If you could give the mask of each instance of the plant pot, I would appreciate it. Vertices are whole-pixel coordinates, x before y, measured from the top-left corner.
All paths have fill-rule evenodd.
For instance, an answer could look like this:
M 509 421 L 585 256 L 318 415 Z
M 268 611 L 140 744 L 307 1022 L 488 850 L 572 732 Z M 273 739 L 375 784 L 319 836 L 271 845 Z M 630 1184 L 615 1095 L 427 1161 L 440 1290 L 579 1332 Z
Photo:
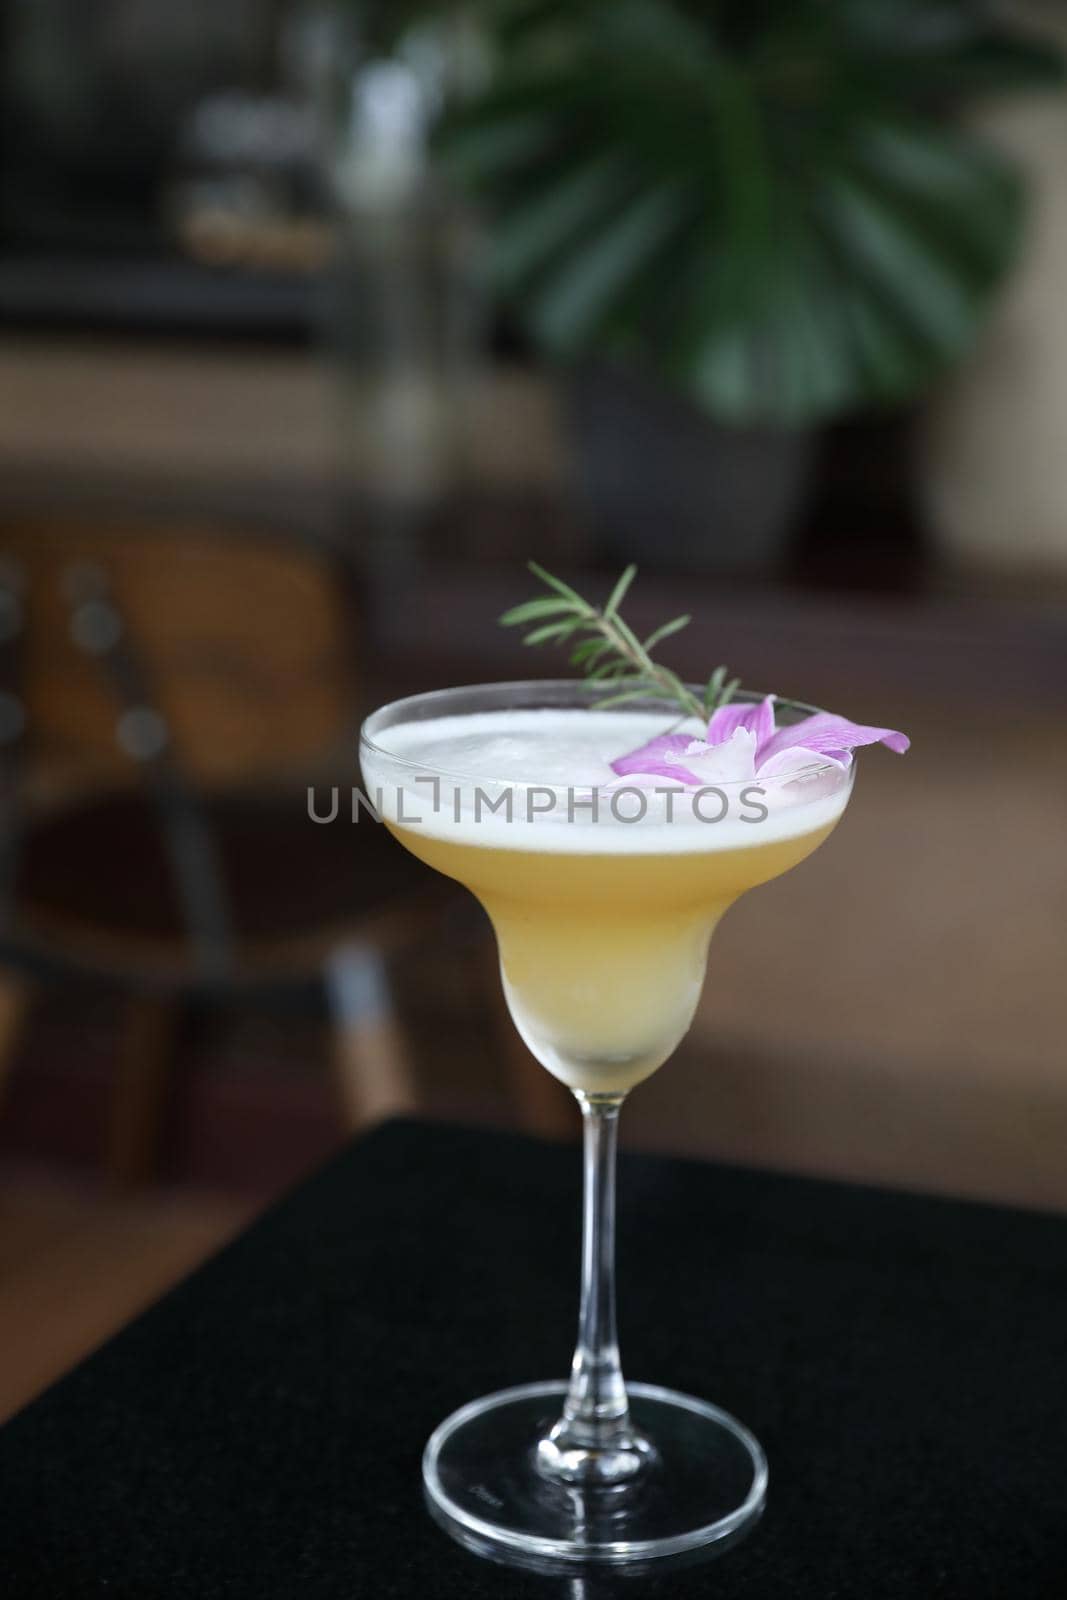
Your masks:
M 812 431 L 716 424 L 685 399 L 649 381 L 602 365 L 578 368 L 567 381 L 566 404 L 578 491 L 605 545 L 605 554 L 618 561 L 636 560 L 643 568 L 719 572 L 751 572 L 779 567 L 813 475 L 815 436 Z
M 929 520 L 949 561 L 963 569 L 1063 577 L 1067 569 L 1067 323 L 1062 310 L 1067 269 L 1067 97 L 1058 92 L 983 110 L 973 119 L 983 136 L 1013 158 L 1027 180 L 1030 204 L 1029 226 L 1018 268 L 978 348 L 929 407 L 923 427 L 921 490 Z M 1050 7 L 1029 7 L 1025 13 L 1063 48 L 1067 48 L 1067 19 Z

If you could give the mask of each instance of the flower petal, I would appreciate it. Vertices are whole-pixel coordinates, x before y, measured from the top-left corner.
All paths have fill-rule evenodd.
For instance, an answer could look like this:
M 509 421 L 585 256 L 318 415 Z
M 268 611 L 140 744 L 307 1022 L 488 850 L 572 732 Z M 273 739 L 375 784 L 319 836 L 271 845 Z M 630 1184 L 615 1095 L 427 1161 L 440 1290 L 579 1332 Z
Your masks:
M 656 737 L 643 746 L 611 762 L 612 769 L 617 775 L 646 774 L 671 778 L 683 783 L 699 784 L 701 780 L 682 765 L 681 759 L 694 741 L 690 734 L 667 734 Z
M 904 734 L 888 729 L 856 724 L 843 717 L 830 713 L 817 713 L 778 731 L 761 750 L 761 758 L 764 763 L 788 748 L 801 747 L 838 760 L 855 748 L 881 742 L 897 753 L 904 753 L 911 742 Z
M 695 776 L 692 781 L 705 785 L 740 782 L 756 778 L 757 734 L 747 727 L 737 727 L 729 738 L 716 745 L 693 739 L 685 753 L 685 765 Z
M 663 735 L 612 762 L 612 770 L 621 776 L 641 774 L 667 778 L 689 786 L 712 785 L 727 782 L 740 782 L 755 778 L 757 741 L 755 732 L 739 727 L 724 743 L 713 745 L 685 734 Z
M 707 733 L 707 743 L 714 746 L 724 744 L 739 727 L 756 733 L 758 753 L 775 733 L 774 700 L 773 695 L 756 704 L 749 702 L 733 702 L 717 709 L 709 721 Z
M 851 764 L 851 755 L 845 752 L 816 751 L 804 746 L 790 746 L 761 761 L 758 766 L 758 777 L 765 778 L 798 775 L 806 771 L 815 771 L 831 765 L 844 769 Z

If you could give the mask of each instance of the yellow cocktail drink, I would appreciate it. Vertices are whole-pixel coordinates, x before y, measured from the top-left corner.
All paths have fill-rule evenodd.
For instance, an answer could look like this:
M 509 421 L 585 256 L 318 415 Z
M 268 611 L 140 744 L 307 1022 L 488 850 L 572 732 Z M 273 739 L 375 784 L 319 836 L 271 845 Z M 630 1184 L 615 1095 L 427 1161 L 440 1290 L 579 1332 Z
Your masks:
M 744 892 L 797 865 L 827 837 L 844 807 L 847 791 L 805 799 L 802 787 L 782 802 L 765 788 L 710 787 L 694 811 L 691 796 L 638 786 L 619 792 L 609 760 L 663 728 L 662 718 L 590 711 L 521 712 L 416 723 L 394 735 L 398 755 L 442 774 L 433 793 L 414 769 L 403 794 L 382 789 L 382 813 L 392 832 L 413 854 L 470 889 L 485 907 L 496 930 L 505 992 L 516 1026 L 537 1058 L 563 1082 L 586 1093 L 624 1092 L 666 1061 L 690 1025 L 701 992 L 710 935 L 725 910 Z M 581 789 L 560 785 L 565 775 L 576 779 Z M 598 792 L 595 823 L 589 796 Z
M 505 991 L 516 1026 L 537 1058 L 565 1083 L 588 1092 L 625 1090 L 649 1075 L 669 1057 L 690 1025 L 703 983 L 709 938 L 722 914 L 741 893 L 795 866 L 827 836 L 834 824 L 827 824 L 774 843 L 659 853 L 583 853 L 484 847 L 394 826 L 393 831 L 413 854 L 472 890 L 489 913 L 497 935 Z

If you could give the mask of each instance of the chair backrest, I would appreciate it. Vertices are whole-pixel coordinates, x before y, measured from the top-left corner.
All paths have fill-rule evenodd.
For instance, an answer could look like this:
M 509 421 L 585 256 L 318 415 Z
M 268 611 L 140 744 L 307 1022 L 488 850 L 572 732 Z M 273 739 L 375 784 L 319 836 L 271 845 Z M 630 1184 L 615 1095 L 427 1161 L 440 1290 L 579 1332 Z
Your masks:
M 168 725 L 175 760 L 189 779 L 206 787 L 295 774 L 322 760 L 348 736 L 355 716 L 353 630 L 343 582 L 332 560 L 309 545 L 236 530 L 178 526 L 130 529 L 26 521 L 0 530 L 0 551 L 22 570 L 26 600 L 23 676 L 30 769 L 95 783 L 120 781 L 131 766 L 115 735 L 123 708 L 107 673 L 72 637 L 71 575 L 95 569 L 103 573 L 151 688 L 152 699 Z

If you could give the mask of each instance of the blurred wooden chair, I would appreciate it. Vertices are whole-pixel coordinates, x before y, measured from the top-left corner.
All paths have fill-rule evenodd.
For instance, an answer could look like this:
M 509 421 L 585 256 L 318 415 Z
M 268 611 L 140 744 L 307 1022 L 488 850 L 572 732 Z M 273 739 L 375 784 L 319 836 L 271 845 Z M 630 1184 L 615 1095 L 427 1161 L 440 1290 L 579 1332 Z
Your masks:
M 180 1013 L 195 996 L 253 999 L 311 985 L 325 989 L 334 1022 L 338 1083 L 350 1126 L 416 1105 L 419 1091 L 391 997 L 394 962 L 440 938 L 454 893 L 368 821 L 349 826 L 349 786 L 358 783 L 351 613 L 331 562 L 314 549 L 274 539 L 183 529 L 107 534 L 45 526 L 7 543 L 7 568 L 0 570 L 0 803 L 4 811 L 0 866 L 0 960 L 13 977 L 0 997 L 0 1078 L 35 978 L 77 974 L 116 986 L 126 997 L 126 1023 L 117 1069 L 106 1162 L 115 1183 L 138 1182 L 152 1169 Z M 327 826 L 309 817 L 306 786 L 316 778 L 339 784 L 339 817 Z M 550 1126 L 553 1119 L 524 1064 L 516 1063 L 518 1099 L 525 1121 Z

